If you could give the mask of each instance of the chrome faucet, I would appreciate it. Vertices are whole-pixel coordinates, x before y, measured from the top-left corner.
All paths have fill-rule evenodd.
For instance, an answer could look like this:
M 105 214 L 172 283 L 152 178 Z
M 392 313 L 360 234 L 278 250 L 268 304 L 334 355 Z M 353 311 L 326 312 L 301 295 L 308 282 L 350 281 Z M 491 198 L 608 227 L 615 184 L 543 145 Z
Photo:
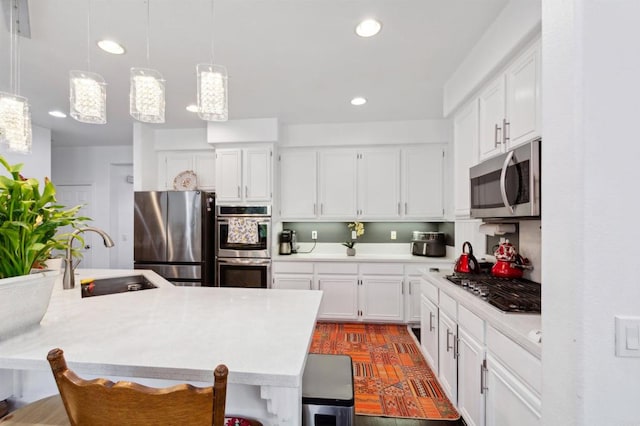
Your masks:
M 65 269 L 64 267 L 63 284 L 63 289 L 71 289 L 75 287 L 74 269 L 78 266 L 73 264 L 72 252 L 71 248 L 73 239 L 77 237 L 79 233 L 87 231 L 92 231 L 97 233 L 102 236 L 105 247 L 109 248 L 114 246 L 114 243 L 110 236 L 104 231 L 98 228 L 92 227 L 83 227 L 85 228 L 80 228 L 74 231 L 69 237 L 66 250 L 66 255 L 64 259 Z

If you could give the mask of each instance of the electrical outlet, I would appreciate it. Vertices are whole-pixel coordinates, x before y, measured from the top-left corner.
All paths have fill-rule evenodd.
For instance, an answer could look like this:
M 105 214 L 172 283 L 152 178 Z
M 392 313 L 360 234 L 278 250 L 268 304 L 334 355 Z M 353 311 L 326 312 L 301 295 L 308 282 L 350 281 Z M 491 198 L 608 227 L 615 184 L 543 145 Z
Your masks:
M 317 240 L 317 231 L 313 230 L 311 234 L 312 241 L 313 240 Z
M 355 230 L 352 230 L 351 233 L 351 239 L 353 240 L 357 239 L 357 234 Z
M 397 238 L 397 234 L 395 230 L 392 230 L 390 233 L 390 239 L 392 240 L 396 240 Z

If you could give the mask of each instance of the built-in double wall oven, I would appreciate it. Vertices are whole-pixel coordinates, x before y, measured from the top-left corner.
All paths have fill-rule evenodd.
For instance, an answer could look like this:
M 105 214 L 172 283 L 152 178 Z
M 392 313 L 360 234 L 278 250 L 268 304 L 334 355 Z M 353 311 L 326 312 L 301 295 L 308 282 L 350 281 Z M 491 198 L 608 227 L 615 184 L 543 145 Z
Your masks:
M 268 288 L 271 280 L 271 206 L 267 205 L 259 206 L 217 206 L 216 217 L 216 258 L 217 284 L 222 287 Z

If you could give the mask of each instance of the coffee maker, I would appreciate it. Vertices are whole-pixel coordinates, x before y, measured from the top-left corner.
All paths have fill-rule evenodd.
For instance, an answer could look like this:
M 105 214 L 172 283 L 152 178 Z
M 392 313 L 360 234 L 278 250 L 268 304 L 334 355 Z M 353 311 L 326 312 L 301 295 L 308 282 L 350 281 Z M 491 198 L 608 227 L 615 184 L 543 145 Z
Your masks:
M 292 252 L 292 231 L 287 229 L 282 229 L 284 230 L 280 233 L 279 244 L 279 255 L 290 255 Z

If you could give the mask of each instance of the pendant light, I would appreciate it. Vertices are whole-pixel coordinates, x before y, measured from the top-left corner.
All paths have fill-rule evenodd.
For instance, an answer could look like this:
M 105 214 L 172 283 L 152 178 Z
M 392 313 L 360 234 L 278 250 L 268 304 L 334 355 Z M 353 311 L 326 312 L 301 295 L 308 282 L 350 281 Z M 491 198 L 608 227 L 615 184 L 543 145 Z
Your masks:
M 198 116 L 202 119 L 208 121 L 228 121 L 228 106 L 227 71 L 224 66 L 214 64 L 213 19 L 214 15 L 213 10 L 213 0 L 211 0 L 211 64 L 198 64 L 196 68 L 197 78 L 197 98 Z
M 70 113 L 71 117 L 80 122 L 94 124 L 104 124 L 107 122 L 106 117 L 106 84 L 102 76 L 96 73 L 89 71 L 85 71 L 71 70 L 70 75 Z M 87 69 L 90 70 L 90 29 L 91 7 L 91 0 L 88 0 L 87 23 Z
M 165 81 L 162 76 L 158 71 L 147 68 L 131 68 L 130 73 L 130 115 L 137 120 L 148 123 L 165 123 Z M 147 66 L 149 63 L 149 20 L 150 0 L 146 0 L 147 4 L 147 22 L 146 32 Z
M 19 39 L 18 35 L 19 29 L 16 25 L 16 18 L 14 18 L 14 9 L 16 12 L 16 17 L 20 17 L 20 4 L 19 0 L 11 0 L 10 3 L 10 74 L 10 89 L 13 93 L 0 92 L 0 142 L 7 146 L 7 151 L 27 154 L 31 152 L 32 142 L 32 134 L 30 109 L 27 98 L 18 95 L 20 87 L 19 81 L 20 71 Z

